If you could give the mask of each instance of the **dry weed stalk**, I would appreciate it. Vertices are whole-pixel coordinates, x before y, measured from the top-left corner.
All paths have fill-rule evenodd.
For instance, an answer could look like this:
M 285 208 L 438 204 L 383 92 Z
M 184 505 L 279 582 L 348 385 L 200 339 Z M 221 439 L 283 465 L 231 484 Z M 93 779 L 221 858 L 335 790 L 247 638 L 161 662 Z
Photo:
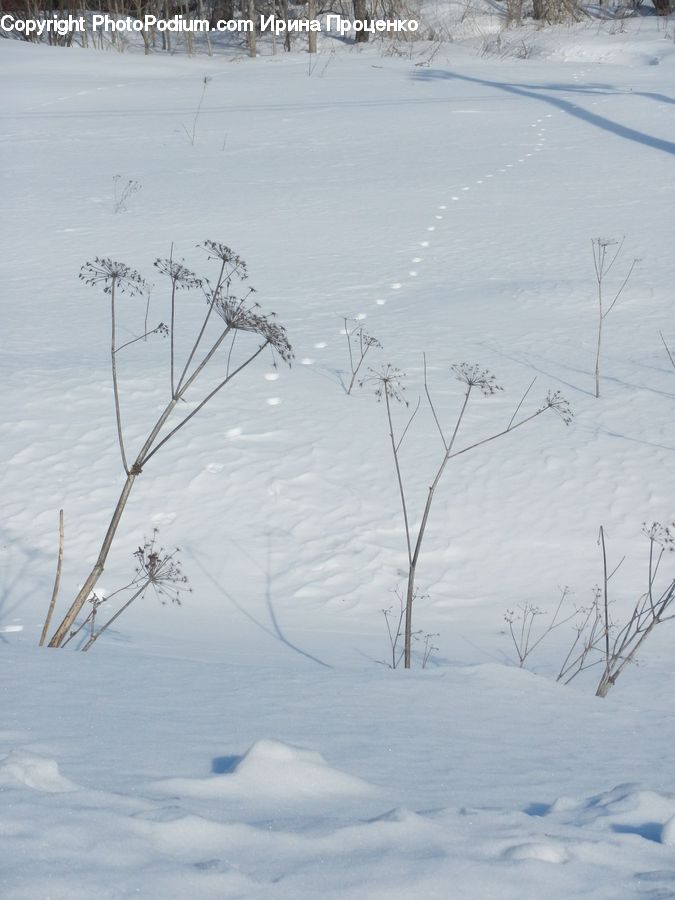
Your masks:
M 111 320 L 112 324 L 111 361 L 116 422 L 119 447 L 126 479 L 111 518 L 95 564 L 49 642 L 49 647 L 61 647 L 82 608 L 90 597 L 102 573 L 123 513 L 135 482 L 158 451 L 170 440 L 218 393 L 259 356 L 268 347 L 290 366 L 293 354 L 284 328 L 276 322 L 274 314 L 265 315 L 250 300 L 253 289 L 249 288 L 241 298 L 233 294 L 232 285 L 246 280 L 246 266 L 242 259 L 224 244 L 208 240 L 201 246 L 210 260 L 218 262 L 218 276 L 214 283 L 198 277 L 184 266 L 170 259 L 155 261 L 159 271 L 169 278 L 171 285 L 171 320 L 175 325 L 175 294 L 180 289 L 202 288 L 208 305 L 180 376 L 176 379 L 173 329 L 161 323 L 149 333 L 171 334 L 170 366 L 171 395 L 159 417 L 150 430 L 132 463 L 128 464 L 120 407 L 120 395 L 117 374 L 117 355 L 124 348 L 143 339 L 145 334 L 119 347 L 116 343 L 116 298 L 118 293 L 139 294 L 144 290 L 145 283 L 139 274 L 124 264 L 108 259 L 96 259 L 82 268 L 81 278 L 88 284 L 101 287 L 111 299 Z M 202 395 L 194 409 L 167 432 L 166 426 L 174 411 L 216 356 L 222 346 L 224 352 L 228 343 L 229 347 L 224 357 L 216 386 Z M 240 333 L 254 336 L 253 346 L 243 351 L 235 364 L 233 360 L 234 343 Z
M 503 389 L 496 383 L 495 376 L 479 366 L 465 363 L 451 366 L 450 371 L 457 380 L 464 385 L 464 393 L 456 419 L 450 429 L 444 429 L 429 391 L 426 357 L 424 357 L 424 390 L 443 448 L 443 453 L 428 491 L 419 525 L 415 529 L 412 524 L 400 461 L 401 446 L 419 409 L 419 401 L 401 432 L 400 437 L 396 435 L 391 404 L 396 402 L 408 405 L 404 398 L 404 373 L 388 364 L 378 371 L 370 369 L 368 375 L 361 381 L 362 386 L 372 384 L 377 401 L 384 401 L 384 405 L 404 525 L 408 566 L 405 611 L 404 644 L 404 668 L 410 668 L 412 647 L 412 617 L 416 586 L 416 575 L 421 551 L 436 491 L 448 464 L 451 460 L 511 433 L 551 410 L 558 414 L 567 425 L 573 416 L 568 403 L 558 392 L 548 394 L 544 402 L 532 412 L 519 418 L 520 410 L 534 383 L 532 382 L 517 405 L 507 426 L 479 440 L 456 450 L 456 441 L 470 401 L 474 393 L 490 396 Z

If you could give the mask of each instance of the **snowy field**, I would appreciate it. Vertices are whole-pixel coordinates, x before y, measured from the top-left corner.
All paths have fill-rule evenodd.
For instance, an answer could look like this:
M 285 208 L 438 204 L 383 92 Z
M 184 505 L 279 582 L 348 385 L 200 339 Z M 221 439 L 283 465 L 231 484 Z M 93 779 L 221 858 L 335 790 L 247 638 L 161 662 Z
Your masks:
M 675 377 L 658 332 L 675 347 L 673 230 L 675 201 L 675 46 L 672 29 L 645 20 L 526 33 L 527 54 L 479 40 L 418 49 L 408 58 L 325 46 L 311 72 L 305 55 L 150 57 L 1 42 L 2 107 L 2 516 L 0 522 L 0 897 L 9 900 L 116 898 L 447 898 L 451 900 L 675 899 L 674 622 L 659 628 L 605 700 L 595 699 L 596 668 L 565 687 L 554 680 L 574 633 L 556 629 L 519 670 L 504 611 L 531 603 L 552 614 L 563 585 L 576 605 L 588 605 L 603 575 L 597 529 L 604 526 L 611 562 L 626 558 L 611 585 L 618 618 L 645 588 L 647 551 L 642 524 L 675 520 Z M 263 311 L 275 310 L 296 352 L 291 369 L 263 354 L 151 460 L 138 479 L 99 587 L 110 593 L 131 579 L 134 552 L 155 527 L 164 546 L 178 547 L 191 590 L 179 607 L 148 596 L 133 605 L 87 654 L 36 648 L 55 576 L 59 508 L 65 513 L 65 558 L 57 621 L 92 566 L 124 479 L 117 444 L 110 370 L 109 299 L 77 278 L 81 265 L 97 256 L 125 261 L 152 282 L 150 324 L 168 320 L 168 290 L 152 262 L 171 253 L 202 276 L 215 270 L 198 243 L 224 241 L 245 259 Z M 532 412 L 549 391 L 561 391 L 576 415 L 567 428 L 554 413 L 450 463 L 437 495 L 419 564 L 413 671 L 393 670 L 383 610 L 395 605 L 406 574 L 405 537 L 384 409 L 369 383 L 347 395 L 349 364 L 343 318 L 355 319 L 382 343 L 365 365 L 402 369 L 410 408 L 394 409 L 398 429 L 423 396 L 400 456 L 415 523 L 443 449 L 424 396 L 423 353 L 439 417 L 450 428 L 463 397 L 449 365 L 475 362 L 495 373 L 504 392 L 472 401 L 461 434 L 463 446 L 504 427 L 534 377 L 523 411 Z M 137 448 L 169 397 L 168 340 L 155 335 L 128 348 L 118 362 L 127 445 Z M 595 399 L 596 288 L 591 239 L 625 240 L 607 284 L 616 291 L 634 259 L 640 259 L 603 331 L 601 398 Z M 178 351 L 184 354 L 205 305 L 198 291 L 178 295 Z M 145 299 L 118 300 L 120 340 L 143 333 Z M 141 185 L 117 210 L 114 178 Z M 425 633 L 437 648 L 422 669 Z M 673 577 L 673 556 L 663 558 L 663 580 Z

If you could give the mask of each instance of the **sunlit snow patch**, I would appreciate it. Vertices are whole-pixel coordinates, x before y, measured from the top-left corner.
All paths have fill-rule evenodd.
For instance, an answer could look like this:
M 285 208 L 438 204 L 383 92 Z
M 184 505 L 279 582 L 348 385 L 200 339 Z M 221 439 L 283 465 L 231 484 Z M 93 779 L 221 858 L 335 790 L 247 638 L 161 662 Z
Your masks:
M 13 786 L 22 785 L 38 791 L 53 793 L 59 793 L 77 790 L 77 786 L 59 773 L 57 762 L 53 759 L 18 751 L 14 751 L 0 761 L 0 786 Z
M 356 796 L 370 793 L 373 789 L 367 782 L 331 767 L 319 752 L 292 746 L 275 740 L 264 739 L 255 743 L 242 757 L 234 759 L 231 769 L 227 773 L 200 779 L 170 779 L 159 783 L 155 786 L 162 792 L 197 797 L 246 797 L 254 800 L 272 797 L 283 799 Z

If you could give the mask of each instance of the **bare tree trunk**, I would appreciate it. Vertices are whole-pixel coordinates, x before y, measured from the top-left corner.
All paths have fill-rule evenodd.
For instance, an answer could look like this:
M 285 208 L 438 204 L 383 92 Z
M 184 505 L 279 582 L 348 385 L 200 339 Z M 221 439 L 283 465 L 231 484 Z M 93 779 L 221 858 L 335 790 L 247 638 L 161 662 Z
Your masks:
M 310 30 L 308 34 L 308 50 L 310 54 L 316 54 L 317 50 L 317 36 L 316 32 Z M 310 21 L 316 18 L 317 10 L 317 5 L 316 0 L 309 0 L 308 5 L 308 17 Z
M 366 0 L 353 0 L 354 17 L 354 21 L 359 21 L 366 24 L 369 20 L 366 4 Z M 355 43 L 361 43 L 368 42 L 369 38 L 369 33 L 364 30 L 355 32 Z
M 247 9 L 248 13 L 248 17 L 252 25 L 251 30 L 247 32 L 247 40 L 250 57 L 255 58 L 257 54 L 257 38 L 255 18 L 255 0 L 248 0 Z
M 282 0 L 283 17 L 288 26 L 289 16 L 289 4 L 288 0 Z M 291 39 L 290 34 L 287 27 L 285 34 L 284 45 L 284 49 L 287 53 L 291 51 Z

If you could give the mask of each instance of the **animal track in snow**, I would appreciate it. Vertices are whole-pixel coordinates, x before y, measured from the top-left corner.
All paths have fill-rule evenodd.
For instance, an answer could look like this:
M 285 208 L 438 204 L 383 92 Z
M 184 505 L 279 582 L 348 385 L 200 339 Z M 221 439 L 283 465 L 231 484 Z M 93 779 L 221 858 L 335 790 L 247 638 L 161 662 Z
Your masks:
M 272 406 L 276 406 L 281 404 L 282 403 L 282 399 L 278 397 L 271 397 L 266 400 L 267 405 Z
M 265 373 L 264 378 L 268 381 L 275 381 L 279 379 L 279 373 L 273 372 L 269 372 L 271 373 Z
M 327 343 L 322 341 L 314 344 L 314 348 L 317 349 L 323 349 L 327 347 Z
M 314 359 L 309 357 L 305 357 L 300 360 L 300 364 L 303 365 L 310 365 L 314 364 Z

